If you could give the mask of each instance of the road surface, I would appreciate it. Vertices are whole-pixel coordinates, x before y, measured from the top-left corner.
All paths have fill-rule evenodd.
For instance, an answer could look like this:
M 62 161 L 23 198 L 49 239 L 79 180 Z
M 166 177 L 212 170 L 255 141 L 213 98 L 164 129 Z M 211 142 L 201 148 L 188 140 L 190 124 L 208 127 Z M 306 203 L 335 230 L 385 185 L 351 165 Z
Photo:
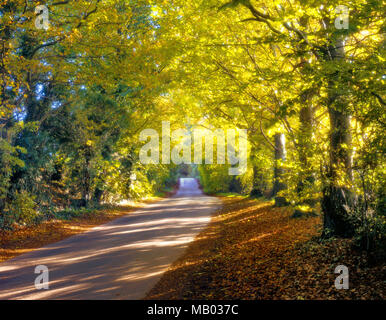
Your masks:
M 203 229 L 210 220 L 211 214 L 221 205 L 218 199 L 203 195 L 194 179 L 181 179 L 180 188 L 175 196 L 146 206 L 121 218 L 92 229 L 86 232 L 11 259 L 0 264 L 0 299 L 112 299 L 141 299 L 156 283 L 174 260 L 180 256 L 199 231 Z M 36 290 L 35 279 L 40 275 L 35 273 L 35 267 L 41 265 L 46 266 L 49 271 L 49 289 Z

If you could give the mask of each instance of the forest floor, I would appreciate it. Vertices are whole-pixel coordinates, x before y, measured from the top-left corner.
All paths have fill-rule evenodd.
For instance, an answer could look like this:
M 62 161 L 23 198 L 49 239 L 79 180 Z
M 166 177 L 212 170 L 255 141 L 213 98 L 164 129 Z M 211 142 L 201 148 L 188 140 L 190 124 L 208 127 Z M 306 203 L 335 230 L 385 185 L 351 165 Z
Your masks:
M 44 246 L 53 243 L 60 241 L 72 236 L 86 231 L 97 226 L 104 224 L 127 214 L 135 210 L 148 203 L 159 201 L 162 197 L 151 197 L 151 198 L 133 203 L 132 205 L 117 206 L 111 209 L 97 210 L 83 214 L 78 217 L 67 220 L 55 219 L 49 220 L 35 226 L 25 227 L 19 227 L 12 231 L 0 231 L 0 262 L 8 260 L 22 254 Z M 169 197 L 174 192 L 168 192 L 159 195 L 163 197 Z
M 187 249 L 184 255 L 177 260 L 144 299 L 386 299 L 386 264 L 371 264 L 366 254 L 354 248 L 352 240 L 334 239 L 321 241 L 319 237 L 321 229 L 321 217 L 291 218 L 290 208 L 274 208 L 271 202 L 266 202 L 243 197 L 221 197 L 224 207 L 216 213 L 207 229 L 200 233 Z M 337 265 L 346 265 L 349 270 L 349 290 L 336 289 L 334 283 L 337 276 L 334 271 Z

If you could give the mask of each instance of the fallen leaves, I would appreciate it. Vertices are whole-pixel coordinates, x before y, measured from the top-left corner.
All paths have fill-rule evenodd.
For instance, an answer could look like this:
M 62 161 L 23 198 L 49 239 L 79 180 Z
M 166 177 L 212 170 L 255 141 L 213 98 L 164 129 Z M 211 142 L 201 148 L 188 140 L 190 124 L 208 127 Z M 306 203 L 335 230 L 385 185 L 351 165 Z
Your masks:
M 354 250 L 350 240 L 318 241 L 321 217 L 314 217 L 291 219 L 291 211 L 286 208 L 275 208 L 269 203 L 248 199 L 223 197 L 224 206 L 214 217 L 207 230 L 203 231 L 190 246 L 182 257 L 176 261 L 155 287 L 149 293 L 145 299 L 324 299 L 385 299 L 386 272 L 385 265 L 370 265 L 363 253 Z M 345 264 L 350 269 L 350 290 L 337 290 L 333 284 L 337 275 L 333 273 L 338 264 Z

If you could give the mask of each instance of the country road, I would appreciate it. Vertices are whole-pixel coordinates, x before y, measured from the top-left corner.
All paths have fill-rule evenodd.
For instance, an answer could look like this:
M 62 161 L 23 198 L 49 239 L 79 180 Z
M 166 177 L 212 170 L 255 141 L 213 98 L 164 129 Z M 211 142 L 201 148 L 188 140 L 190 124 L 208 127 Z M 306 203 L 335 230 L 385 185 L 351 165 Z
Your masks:
M 207 225 L 213 212 L 221 206 L 220 201 L 216 198 L 203 195 L 194 179 L 181 179 L 180 188 L 175 196 L 146 206 L 121 218 L 94 228 L 86 232 L 22 255 L 0 264 L 0 299 L 141 299 L 156 283 L 174 260 L 180 256 L 189 243 Z M 39 275 L 34 273 L 37 265 L 45 265 L 49 271 L 49 289 L 36 290 L 34 283 Z

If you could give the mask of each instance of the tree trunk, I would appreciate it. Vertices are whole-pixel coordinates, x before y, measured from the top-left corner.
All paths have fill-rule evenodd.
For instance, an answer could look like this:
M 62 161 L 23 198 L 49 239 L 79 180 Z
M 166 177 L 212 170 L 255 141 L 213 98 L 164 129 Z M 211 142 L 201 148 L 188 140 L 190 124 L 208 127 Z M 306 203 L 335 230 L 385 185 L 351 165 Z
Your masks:
M 91 147 L 87 146 L 84 147 L 85 151 L 84 158 L 85 156 L 85 158 L 83 174 L 82 193 L 82 207 L 83 205 L 86 207 L 88 206 L 90 198 L 91 186 L 91 177 L 90 173 L 91 167 L 90 161 L 91 163 L 92 154 Z
M 310 101 L 310 93 L 304 92 L 301 97 L 301 100 L 303 104 L 299 114 L 300 127 L 299 144 L 299 157 L 302 164 L 306 166 L 308 165 L 308 160 L 311 156 L 309 147 L 312 139 L 313 125 L 313 113 L 312 106 Z
M 97 187 L 96 186 L 93 196 L 93 200 L 95 203 L 95 204 L 99 205 L 101 202 L 103 194 L 103 190 Z
M 275 136 L 275 158 L 274 179 L 273 192 L 273 196 L 275 196 L 275 206 L 283 206 L 287 205 L 287 200 L 283 197 L 278 195 L 279 192 L 287 188 L 286 184 L 281 180 L 283 180 L 284 170 L 279 162 L 285 161 L 286 154 L 285 145 L 285 135 L 282 133 L 276 133 Z
M 302 165 L 302 169 L 301 173 L 298 178 L 299 178 L 296 191 L 297 191 L 298 195 L 302 200 L 300 200 L 299 204 L 307 204 L 314 208 L 316 200 L 314 199 L 305 198 L 305 193 L 307 197 L 307 189 L 311 189 L 315 181 L 314 172 L 309 160 L 312 156 L 313 152 L 312 144 L 313 122 L 313 110 L 312 105 L 310 99 L 314 93 L 308 89 L 301 95 L 301 99 L 303 106 L 300 111 L 299 115 L 300 129 L 297 149 L 298 151 L 300 164 Z
M 262 173 L 260 169 L 256 164 L 253 164 L 253 185 L 250 194 L 251 197 L 261 197 L 264 195 L 263 192 L 263 180 L 264 178 Z
M 251 198 L 252 197 L 261 197 L 265 194 L 263 194 L 265 188 L 264 187 L 264 176 L 261 169 L 257 164 L 256 158 L 257 148 L 253 145 L 251 151 L 251 156 L 253 172 L 253 176 L 252 189 L 250 193 Z
M 343 180 L 345 184 L 349 184 L 352 180 L 352 151 L 350 125 L 350 114 L 347 108 L 347 103 L 344 98 L 336 92 L 334 79 L 339 77 L 338 70 L 329 81 L 328 96 L 329 101 L 328 110 L 330 121 L 330 159 L 329 168 L 327 174 L 328 183 L 323 191 L 322 208 L 324 215 L 324 227 L 323 236 L 330 236 L 349 237 L 353 235 L 354 229 L 349 220 L 349 213 L 352 202 L 353 195 L 349 188 L 341 185 Z M 334 47 L 329 50 L 333 60 L 340 60 L 344 58 L 344 46 L 343 39 L 338 39 Z

